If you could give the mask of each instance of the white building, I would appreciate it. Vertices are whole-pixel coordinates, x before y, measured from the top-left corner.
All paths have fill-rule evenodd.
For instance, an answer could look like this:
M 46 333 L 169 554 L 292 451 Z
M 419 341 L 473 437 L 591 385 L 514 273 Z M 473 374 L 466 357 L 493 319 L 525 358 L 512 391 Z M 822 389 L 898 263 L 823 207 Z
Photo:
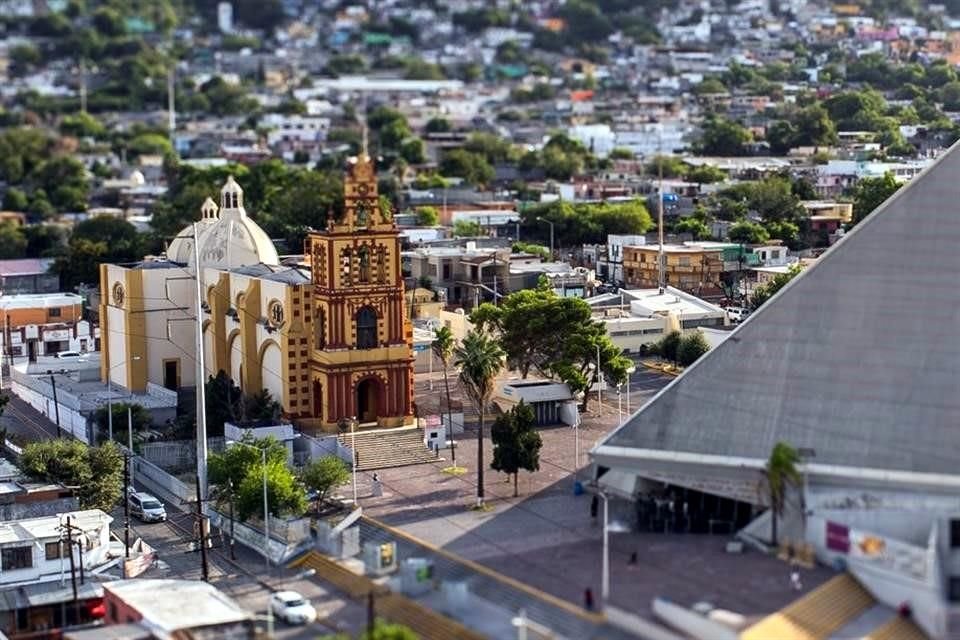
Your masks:
M 623 246 L 638 246 L 645 245 L 647 239 L 642 235 L 631 235 L 611 234 L 607 236 L 606 253 L 605 260 L 601 260 L 600 267 L 608 281 L 619 283 L 624 282 L 623 271 Z
M 110 524 L 114 518 L 99 509 L 94 509 L 0 523 L 0 588 L 60 580 L 66 575 L 69 580 L 71 549 L 67 524 L 72 525 L 74 565 L 88 572 L 109 562 Z
M 217 21 L 219 31 L 224 34 L 229 34 L 233 32 L 233 5 L 229 2 L 220 2 L 217 6 Z
M 603 158 L 607 157 L 616 145 L 616 136 L 609 125 L 603 124 L 592 124 L 588 125 L 578 125 L 571 127 L 568 131 L 569 137 L 580 142 L 585 147 L 598 157 Z
M 688 122 L 676 120 L 646 123 L 631 125 L 627 128 L 618 128 L 615 133 L 615 147 L 628 149 L 638 156 L 648 157 L 660 154 L 684 153 L 689 147 L 689 142 L 696 128 Z

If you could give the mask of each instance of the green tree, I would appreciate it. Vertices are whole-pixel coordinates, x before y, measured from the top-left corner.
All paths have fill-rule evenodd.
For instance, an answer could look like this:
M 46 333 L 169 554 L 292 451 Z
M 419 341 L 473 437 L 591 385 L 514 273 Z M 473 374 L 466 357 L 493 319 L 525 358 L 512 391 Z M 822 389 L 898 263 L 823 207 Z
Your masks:
M 452 126 L 450 121 L 442 117 L 435 117 L 428 121 L 425 126 L 425 131 L 428 133 L 442 133 L 452 131 Z
M 316 506 L 317 512 L 329 496 L 330 492 L 338 487 L 347 483 L 351 477 L 350 466 L 337 456 L 323 456 L 310 462 L 300 470 L 300 480 L 308 490 L 316 492 Z
M 891 172 L 887 172 L 882 177 L 870 178 L 864 178 L 858 181 L 854 191 L 853 224 L 857 224 L 893 195 L 900 187 Z
M 93 116 L 85 112 L 81 112 L 73 115 L 66 115 L 61 119 L 59 127 L 61 134 L 70 136 L 79 137 L 102 138 L 106 133 L 106 127 L 97 119 Z
M 769 240 L 769 234 L 765 228 L 760 224 L 743 219 L 731 226 L 728 232 L 728 237 L 730 241 L 744 244 L 763 244 Z
M 494 447 L 491 469 L 513 475 L 514 483 L 514 497 L 518 497 L 518 473 L 521 469 L 533 472 L 539 470 L 539 456 L 542 445 L 542 439 L 536 428 L 534 411 L 522 401 L 506 413 L 498 416 L 491 428 L 491 439 Z
M 495 175 L 494 169 L 483 156 L 463 149 L 454 149 L 444 154 L 440 164 L 440 171 L 445 176 L 461 178 L 469 184 L 479 186 L 485 185 L 492 181 Z
M 174 153 L 172 145 L 169 139 L 165 136 L 154 133 L 144 133 L 135 137 L 126 144 L 127 149 L 133 156 L 146 155 L 159 155 L 163 156 Z
M 400 156 L 406 161 L 411 164 L 421 164 L 426 162 L 426 147 L 422 139 L 413 137 L 403 141 L 400 147 Z
M 29 203 L 27 196 L 23 191 L 15 187 L 9 187 L 4 194 L 2 206 L 5 210 L 12 211 L 23 212 L 27 210 Z
M 778 545 L 778 519 L 783 515 L 786 495 L 789 487 L 800 483 L 801 477 L 798 467 L 800 460 L 798 451 L 785 442 L 779 442 L 773 447 L 765 468 L 765 477 L 769 491 L 771 514 L 771 540 L 774 547 Z
M 10 221 L 6 221 L 0 224 L 0 259 L 11 259 L 22 258 L 26 256 L 27 243 L 27 239 L 22 228 L 18 225 Z
M 307 507 L 305 490 L 285 462 L 273 461 L 268 460 L 266 468 L 267 472 L 267 484 L 268 506 L 271 516 L 278 517 L 289 515 L 301 515 Z M 237 491 L 236 506 L 238 516 L 242 519 L 248 519 L 252 514 L 263 518 L 263 466 L 259 461 L 243 479 Z
M 439 212 L 435 207 L 429 206 L 421 206 L 416 209 L 417 223 L 420 226 L 436 226 L 439 222 Z
M 150 412 L 140 404 L 132 403 L 112 403 L 113 427 L 113 438 L 115 442 L 125 445 L 129 442 L 128 425 L 128 407 L 131 412 L 134 436 L 134 445 L 138 444 L 137 437 L 150 427 L 152 423 L 152 418 Z M 99 441 L 108 441 L 110 430 L 108 406 L 104 405 L 98 408 L 93 415 L 93 420 L 97 430 Z
M 248 422 L 261 423 L 268 422 L 275 423 L 281 418 L 282 412 L 282 407 L 272 396 L 268 389 L 262 389 L 254 393 L 245 395 L 243 401 L 244 414 L 243 415 L 243 421 Z
M 690 167 L 686 172 L 684 179 L 689 182 L 694 182 L 700 184 L 710 184 L 718 182 L 724 182 L 727 178 L 727 174 L 722 170 L 712 165 L 702 165 L 698 167 Z
M 794 146 L 827 146 L 834 145 L 838 142 L 837 129 L 827 110 L 821 104 L 817 103 L 799 110 L 794 119 L 796 127 L 796 137 L 794 141 Z
M 726 86 L 717 77 L 707 77 L 694 88 L 694 92 L 698 95 L 720 94 L 724 94 L 728 93 Z
M 691 365 L 710 349 L 710 347 L 702 331 L 697 330 L 682 337 L 677 348 L 677 363 L 685 367 Z
M 42 62 L 43 58 L 39 50 L 34 46 L 30 44 L 23 44 L 12 47 L 9 51 L 8 56 L 11 74 L 15 77 L 21 77 L 26 75 Z
M 477 237 L 483 235 L 483 229 L 479 222 L 463 220 L 454 221 L 453 232 L 454 237 Z
M 89 185 L 84 167 L 78 160 L 65 156 L 58 156 L 41 163 L 30 173 L 28 181 L 38 188 L 43 189 L 48 196 L 51 204 L 60 212 L 85 211 Z
M 122 495 L 123 483 L 123 456 L 113 443 L 106 443 L 97 447 L 90 447 L 77 440 L 57 439 L 27 444 L 18 463 L 25 474 L 36 480 L 58 483 L 77 488 L 80 505 L 82 509 L 99 509 L 110 512 Z
M 802 271 L 803 267 L 798 264 L 794 264 L 789 268 L 787 272 L 778 274 L 768 283 L 755 287 L 749 301 L 750 310 L 756 310 L 761 306 Z
M 678 331 L 674 330 L 669 333 L 657 343 L 657 351 L 661 357 L 671 362 L 677 363 L 680 344 L 682 340 L 682 334 Z
M 206 425 L 209 436 L 222 436 L 224 432 L 224 424 L 228 422 L 235 423 L 239 421 L 243 412 L 243 393 L 226 372 L 221 369 L 216 376 L 210 376 L 205 385 Z
M 262 504 L 263 496 L 263 456 L 265 451 L 266 458 L 268 503 L 271 515 L 280 516 L 292 513 L 302 513 L 306 505 L 304 490 L 286 464 L 287 452 L 285 446 L 273 436 L 255 439 L 248 433 L 240 440 L 245 446 L 237 445 L 229 446 L 223 452 L 211 455 L 208 462 L 208 475 L 210 483 L 215 487 L 214 498 L 222 504 L 234 499 L 239 519 L 245 519 L 252 515 L 263 516 Z
M 706 240 L 712 238 L 712 233 L 708 225 L 702 220 L 691 216 L 682 218 L 675 223 L 674 227 L 674 231 L 679 234 L 688 233 L 692 235 L 695 240 Z
M 751 142 L 752 137 L 749 131 L 737 122 L 711 114 L 703 123 L 701 135 L 695 146 L 696 150 L 705 155 L 730 156 L 742 156 L 748 153 L 747 145 Z
M 496 377 L 502 368 L 505 355 L 499 344 L 487 334 L 474 330 L 468 333 L 454 351 L 455 365 L 460 369 L 459 380 L 465 394 L 471 400 L 478 415 L 477 468 L 477 508 L 484 508 L 484 462 L 483 458 L 484 438 L 484 421 L 487 407 L 492 397 Z
M 435 331 L 434 339 L 431 345 L 432 355 L 439 359 L 443 367 L 444 385 L 446 400 L 448 423 L 448 427 L 452 433 L 453 426 L 448 373 L 449 366 L 454 356 L 456 341 L 450 328 L 446 326 L 442 326 Z M 451 448 L 452 466 L 456 467 L 455 451 L 455 447 L 451 444 Z M 451 443 L 454 442 L 451 436 Z
M 56 225 L 34 224 L 26 227 L 25 232 L 27 243 L 26 256 L 31 258 L 44 257 L 55 257 L 63 254 L 66 248 L 66 231 L 61 227 Z
M 584 393 L 584 404 L 587 400 L 586 392 L 592 383 L 597 381 L 601 373 L 610 381 L 617 383 L 624 381 L 631 363 L 611 341 L 603 324 L 594 321 L 588 304 L 581 299 L 561 296 L 544 284 L 537 288 L 518 291 L 506 296 L 497 307 L 488 303 L 480 305 L 469 317 L 479 330 L 493 330 L 503 348 L 509 365 L 525 376 L 533 369 L 546 376 L 564 381 L 574 393 Z M 598 351 L 600 356 L 600 371 L 595 370 Z M 555 340 L 555 335 L 564 335 L 564 341 Z

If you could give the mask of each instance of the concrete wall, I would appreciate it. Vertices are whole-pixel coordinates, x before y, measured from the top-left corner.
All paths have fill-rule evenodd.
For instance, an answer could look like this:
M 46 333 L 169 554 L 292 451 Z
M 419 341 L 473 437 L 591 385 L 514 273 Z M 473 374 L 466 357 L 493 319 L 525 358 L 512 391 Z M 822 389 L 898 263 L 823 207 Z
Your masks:
M 686 635 L 699 640 L 737 640 L 738 633 L 722 624 L 708 618 L 700 614 L 662 598 L 655 598 L 652 605 L 653 612 L 657 617 L 670 626 L 681 631 Z
M 79 510 L 79 500 L 73 497 L 25 503 L 15 503 L 0 505 L 0 521 L 7 522 L 17 520 L 47 516 L 53 516 L 62 513 Z
M 85 443 L 90 444 L 91 432 L 86 415 L 80 412 L 80 400 L 71 394 L 58 389 L 56 407 L 53 401 L 53 393 L 49 378 L 35 378 L 11 368 L 11 392 L 22 399 L 51 420 L 55 422 L 59 408 L 59 423 L 62 431 Z

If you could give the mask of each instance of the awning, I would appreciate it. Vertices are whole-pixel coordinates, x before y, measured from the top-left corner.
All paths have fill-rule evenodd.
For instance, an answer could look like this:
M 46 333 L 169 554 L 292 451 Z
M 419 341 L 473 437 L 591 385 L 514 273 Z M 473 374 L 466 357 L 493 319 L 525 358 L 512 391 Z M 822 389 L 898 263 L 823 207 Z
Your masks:
M 634 500 L 636 492 L 637 476 L 632 473 L 611 469 L 598 479 L 597 484 L 602 492 L 629 500 Z

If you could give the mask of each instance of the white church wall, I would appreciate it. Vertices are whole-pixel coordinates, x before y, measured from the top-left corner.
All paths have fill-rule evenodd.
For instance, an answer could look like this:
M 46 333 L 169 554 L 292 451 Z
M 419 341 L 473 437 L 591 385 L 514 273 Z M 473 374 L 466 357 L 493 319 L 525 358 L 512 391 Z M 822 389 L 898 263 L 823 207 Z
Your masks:
M 228 357 L 230 364 L 230 375 L 235 384 L 239 386 L 241 381 L 242 347 L 242 342 L 240 334 L 236 334 L 228 343 Z
M 261 364 L 262 372 L 262 382 L 264 389 L 269 391 L 274 400 L 282 403 L 284 399 L 283 393 L 284 389 L 284 384 L 282 376 L 282 356 L 280 348 L 275 342 L 271 342 L 264 350 Z
M 109 363 L 111 368 L 109 374 L 112 383 L 121 386 L 126 386 L 125 366 L 113 366 L 128 361 L 128 356 L 126 348 L 125 314 L 122 309 L 110 306 L 107 309 L 107 323 L 108 330 L 106 339 L 108 343 Z

